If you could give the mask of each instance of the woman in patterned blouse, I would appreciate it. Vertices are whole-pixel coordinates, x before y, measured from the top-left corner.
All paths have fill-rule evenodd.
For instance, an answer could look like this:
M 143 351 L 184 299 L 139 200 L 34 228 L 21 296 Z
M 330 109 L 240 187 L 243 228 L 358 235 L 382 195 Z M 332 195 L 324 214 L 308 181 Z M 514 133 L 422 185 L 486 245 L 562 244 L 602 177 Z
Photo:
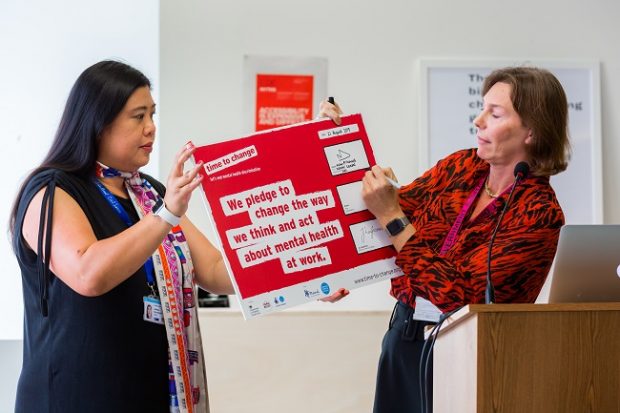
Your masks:
M 540 292 L 555 254 L 560 228 L 564 223 L 564 216 L 548 178 L 566 169 L 570 150 L 567 128 L 568 118 L 567 100 L 561 84 L 550 72 L 536 68 L 516 67 L 496 70 L 486 78 L 482 90 L 484 105 L 474 124 L 477 129 L 477 148 L 459 151 L 446 157 L 412 183 L 396 190 L 387 179 L 396 179 L 391 170 L 373 166 L 364 177 L 362 194 L 367 207 L 390 233 L 392 243 L 397 251 L 397 263 L 405 274 L 392 280 L 391 294 L 398 300 L 383 343 L 379 364 L 374 413 L 422 412 L 419 377 L 420 354 L 424 343 L 423 330 L 427 322 L 414 319 L 416 308 L 423 306 L 444 314 L 470 303 L 484 303 L 490 238 L 515 182 L 515 165 L 526 161 L 531 172 L 517 183 L 493 244 L 492 283 L 496 290 L 495 303 L 533 303 Z M 340 109 L 324 101 L 321 112 L 338 122 Z M 349 293 L 345 291 L 330 298 L 334 301 Z

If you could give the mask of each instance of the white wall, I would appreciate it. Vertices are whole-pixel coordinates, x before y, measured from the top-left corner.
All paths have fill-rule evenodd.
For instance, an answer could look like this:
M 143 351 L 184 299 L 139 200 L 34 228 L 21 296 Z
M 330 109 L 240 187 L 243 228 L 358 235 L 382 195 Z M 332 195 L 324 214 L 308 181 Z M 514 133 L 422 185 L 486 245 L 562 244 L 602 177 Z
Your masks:
M 5 229 L 14 195 L 23 177 L 42 160 L 50 145 L 71 87 L 79 74 L 87 67 L 103 59 L 120 59 L 140 69 L 153 81 L 154 97 L 158 102 L 159 76 L 159 4 L 151 0 L 91 2 L 74 0 L 44 1 L 1 0 L 0 5 L 0 135 L 3 145 L 0 157 L 1 192 L 4 200 L 0 205 L 0 222 Z M 0 259 L 3 264 L 3 286 L 0 290 L 0 339 L 22 338 L 22 302 L 20 273 L 7 236 L 0 239 Z M 157 173 L 157 153 L 150 172 Z
M 2 366 L 2 370 L 0 373 L 0 411 L 7 412 L 14 411 L 14 404 L 17 385 L 17 381 L 22 365 L 22 340 L 0 340 L 0 362 Z
M 379 163 L 392 166 L 401 182 L 408 182 L 418 175 L 418 83 L 414 70 L 416 58 L 424 57 L 511 59 L 596 59 L 601 61 L 604 198 L 604 223 L 620 223 L 620 179 L 620 150 L 620 117 L 620 56 L 615 43 L 620 37 L 620 3 L 614 0 L 583 0 L 498 2 L 489 0 L 453 1 L 388 0 L 380 2 L 355 0 L 299 2 L 280 0 L 236 0 L 231 1 L 191 0 L 180 2 L 164 0 L 161 5 L 161 88 L 162 113 L 160 130 L 162 154 L 160 162 L 162 174 L 170 169 L 173 154 L 190 138 L 197 144 L 205 144 L 242 135 L 242 58 L 244 54 L 279 56 L 315 56 L 328 58 L 328 90 L 348 113 L 362 112 Z M 342 303 L 331 307 L 317 302 L 316 309 L 388 308 L 392 302 L 387 296 L 387 282 L 355 291 Z M 212 234 L 200 197 L 194 197 L 188 214 L 205 232 Z
M 386 329 L 390 311 L 315 312 L 286 311 L 246 322 L 240 313 L 234 310 L 200 309 L 199 315 L 204 347 L 211 411 L 217 413 L 237 413 L 241 412 L 262 413 L 279 412 L 302 413 L 363 413 L 372 411 L 374 397 L 376 372 L 382 336 Z

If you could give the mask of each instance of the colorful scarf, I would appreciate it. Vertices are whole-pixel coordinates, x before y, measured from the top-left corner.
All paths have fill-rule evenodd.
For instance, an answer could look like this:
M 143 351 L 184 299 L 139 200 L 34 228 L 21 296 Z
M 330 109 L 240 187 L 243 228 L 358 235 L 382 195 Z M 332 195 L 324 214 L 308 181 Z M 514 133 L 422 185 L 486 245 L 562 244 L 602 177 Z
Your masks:
M 156 281 L 163 312 L 169 348 L 170 413 L 180 413 L 209 412 L 207 385 L 201 338 L 197 314 L 197 300 L 194 279 L 194 271 L 188 245 L 180 226 L 176 226 L 170 231 L 156 251 L 152 254 Z M 123 172 L 97 162 L 95 174 L 97 178 L 123 177 L 133 205 L 140 219 L 149 213 L 160 196 L 148 181 L 140 176 L 138 172 L 133 173 Z

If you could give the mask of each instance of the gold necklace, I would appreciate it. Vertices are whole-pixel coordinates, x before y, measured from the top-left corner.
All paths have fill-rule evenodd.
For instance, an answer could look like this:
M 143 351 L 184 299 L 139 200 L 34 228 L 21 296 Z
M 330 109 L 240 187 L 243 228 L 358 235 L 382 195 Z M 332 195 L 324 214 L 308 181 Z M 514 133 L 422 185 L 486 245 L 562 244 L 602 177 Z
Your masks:
M 497 198 L 498 196 L 497 194 L 493 193 L 490 189 L 488 185 L 488 176 L 484 184 L 484 188 L 487 195 L 492 198 Z

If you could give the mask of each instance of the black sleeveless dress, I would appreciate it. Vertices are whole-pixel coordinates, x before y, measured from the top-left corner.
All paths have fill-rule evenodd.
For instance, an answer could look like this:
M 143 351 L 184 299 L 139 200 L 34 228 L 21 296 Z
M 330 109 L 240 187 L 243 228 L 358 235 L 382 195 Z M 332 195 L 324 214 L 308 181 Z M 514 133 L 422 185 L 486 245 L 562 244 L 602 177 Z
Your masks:
M 168 412 L 168 348 L 164 326 L 143 321 L 143 297 L 149 293 L 144 270 L 140 270 L 106 294 L 96 297 L 84 297 L 75 292 L 51 273 L 43 276 L 39 259 L 24 241 L 21 230 L 26 209 L 33 196 L 43 187 L 59 186 L 74 198 L 85 213 L 98 240 L 111 237 L 126 229 L 126 225 L 117 215 L 90 179 L 55 170 L 46 170 L 36 175 L 27 185 L 19 204 L 13 239 L 13 243 L 21 270 L 24 300 L 24 358 L 16 396 L 16 412 L 77 413 Z M 129 200 L 119 199 L 134 222 L 139 219 Z M 159 193 L 163 194 L 163 185 L 151 178 L 147 177 Z

